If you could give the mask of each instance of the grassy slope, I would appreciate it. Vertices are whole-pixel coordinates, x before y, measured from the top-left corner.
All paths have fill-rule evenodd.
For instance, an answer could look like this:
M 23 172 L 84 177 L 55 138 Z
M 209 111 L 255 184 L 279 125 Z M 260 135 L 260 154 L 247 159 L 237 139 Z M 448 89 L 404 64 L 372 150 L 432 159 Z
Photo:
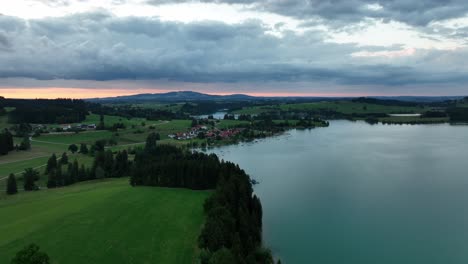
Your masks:
M 18 250 L 28 243 L 35 242 L 50 255 L 54 263 L 176 263 L 195 263 L 197 253 L 196 242 L 203 220 L 203 202 L 210 192 L 148 187 L 131 188 L 128 184 L 128 179 L 119 179 L 96 183 L 84 183 L 65 188 L 22 194 L 0 200 L 0 249 L 0 263 L 7 263 Z

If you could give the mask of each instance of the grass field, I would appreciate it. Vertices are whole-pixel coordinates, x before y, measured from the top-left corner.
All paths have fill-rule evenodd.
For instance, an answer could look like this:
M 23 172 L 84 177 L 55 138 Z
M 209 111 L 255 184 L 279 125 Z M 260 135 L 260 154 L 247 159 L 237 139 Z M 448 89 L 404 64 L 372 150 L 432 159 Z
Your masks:
M 39 137 L 32 139 L 39 142 L 43 141 L 46 142 L 50 142 L 58 144 L 63 144 L 67 146 L 71 144 L 78 144 L 82 143 L 91 144 L 98 140 L 103 139 L 107 139 L 111 138 L 114 133 L 110 131 L 104 130 L 98 131 L 89 131 L 77 133 L 61 134 L 46 134 Z
M 37 243 L 51 258 L 53 263 L 81 264 L 88 263 L 197 263 L 197 238 L 203 222 L 203 202 L 211 192 L 149 187 L 130 187 L 127 178 L 100 182 L 91 182 L 74 185 L 70 187 L 21 194 L 0 199 L 0 263 L 8 263 L 17 251 L 29 243 Z
M 59 157 L 62 153 L 67 152 L 69 144 L 76 144 L 85 143 L 89 145 L 100 139 L 108 139 L 113 138 L 117 141 L 118 145 L 110 148 L 114 151 L 126 149 L 130 146 L 136 146 L 143 145 L 148 134 L 152 132 L 160 133 L 162 139 L 168 139 L 168 134 L 185 131 L 191 126 L 191 120 L 155 121 L 146 121 L 145 119 L 135 118 L 130 120 L 118 117 L 106 116 L 104 120 L 112 120 L 116 122 L 122 122 L 126 124 L 127 128 L 117 132 L 105 131 L 89 131 L 77 133 L 46 134 L 33 138 L 31 144 L 31 150 L 27 151 L 12 151 L 8 155 L 0 156 L 0 189 L 3 194 L 3 192 L 6 181 L 1 179 L 8 176 L 11 173 L 15 173 L 21 182 L 20 173 L 27 168 L 37 168 L 41 173 L 48 158 L 54 153 Z M 71 162 L 76 157 L 80 163 L 90 163 L 91 157 L 77 154 L 73 155 L 68 152 Z M 90 115 L 88 121 L 93 122 L 100 118 L 96 115 Z M 14 142 L 18 144 L 22 140 L 16 137 Z M 142 121 L 146 123 L 145 126 L 141 126 Z M 135 128 L 130 127 L 135 124 Z M 43 182 L 39 182 L 41 187 Z M 151 130 L 150 126 L 154 127 Z M 19 182 L 20 186 L 23 183 Z
M 122 123 L 126 126 L 137 125 L 142 125 L 140 124 L 144 122 L 146 123 L 150 122 L 152 123 L 156 123 L 156 121 L 148 121 L 144 118 L 134 118 L 128 119 L 123 117 L 117 116 L 104 115 L 104 121 L 106 125 L 107 126 L 111 126 L 115 123 Z M 86 118 L 82 123 L 87 124 L 95 124 L 97 125 L 100 121 L 100 116 L 96 114 L 89 114 Z
M 285 111 L 292 110 L 306 111 L 319 110 L 330 110 L 345 114 L 350 114 L 354 113 L 358 114 L 369 113 L 391 113 L 395 114 L 400 113 L 422 113 L 428 111 L 429 108 L 399 106 L 389 106 L 373 104 L 352 102 L 350 101 L 338 101 L 334 102 L 327 102 L 305 103 L 285 104 L 281 104 L 266 106 L 247 107 L 234 112 L 237 114 L 258 114 L 262 113 L 281 110 Z

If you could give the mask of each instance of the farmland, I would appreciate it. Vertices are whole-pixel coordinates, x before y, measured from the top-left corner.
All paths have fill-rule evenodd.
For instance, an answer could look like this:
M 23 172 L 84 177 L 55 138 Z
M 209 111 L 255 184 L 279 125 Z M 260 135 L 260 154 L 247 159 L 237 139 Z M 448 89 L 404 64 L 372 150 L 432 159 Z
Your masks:
M 209 195 L 210 191 L 193 191 L 189 190 L 148 187 L 131 187 L 126 179 L 104 181 L 76 184 L 70 187 L 20 194 L 0 199 L 0 234 L 0 263 L 7 263 L 19 249 L 30 243 L 36 243 L 49 254 L 54 263 L 197 263 L 197 237 L 203 222 L 203 202 Z

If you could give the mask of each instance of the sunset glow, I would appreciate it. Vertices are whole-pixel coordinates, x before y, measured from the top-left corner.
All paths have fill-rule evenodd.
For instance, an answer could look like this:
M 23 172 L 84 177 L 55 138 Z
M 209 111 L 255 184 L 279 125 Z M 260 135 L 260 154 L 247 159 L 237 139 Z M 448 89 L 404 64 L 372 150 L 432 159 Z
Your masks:
M 79 88 L 7 88 L 3 89 L 0 89 L 0 95 L 6 98 L 45 99 L 65 98 L 80 99 L 95 98 L 110 97 L 132 95 L 146 93 L 165 93 L 173 91 L 185 91 L 184 89 L 178 90 L 143 89 L 135 89 L 131 90 L 123 89 L 101 89 Z M 242 93 L 250 96 L 269 97 L 295 97 L 299 96 L 308 97 L 354 97 L 365 96 L 365 94 L 359 93 L 296 93 L 276 92 L 278 93 L 270 92 L 271 93 L 263 92 L 251 92 L 249 93 Z M 229 95 L 234 93 L 223 92 L 215 93 L 208 91 L 200 91 L 203 93 L 215 95 Z

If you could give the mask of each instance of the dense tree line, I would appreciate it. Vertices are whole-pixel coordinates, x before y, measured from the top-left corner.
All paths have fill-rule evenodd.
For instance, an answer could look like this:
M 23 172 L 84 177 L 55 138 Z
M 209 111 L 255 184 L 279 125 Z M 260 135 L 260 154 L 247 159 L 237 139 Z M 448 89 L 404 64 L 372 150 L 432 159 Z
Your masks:
M 421 115 L 421 118 L 442 118 L 447 117 L 447 113 L 442 111 L 427 111 Z
M 132 186 L 146 185 L 151 186 L 180 187 L 194 189 L 215 189 L 214 193 L 205 203 L 204 208 L 207 218 L 199 239 L 199 245 L 202 250 L 201 257 L 201 263 L 274 263 L 270 251 L 262 249 L 262 209 L 260 201 L 253 193 L 252 184 L 250 178 L 239 166 L 229 162 L 220 161 L 215 154 L 194 153 L 169 145 L 157 145 L 155 136 L 149 136 L 144 149 L 137 152 L 132 168 L 130 182 Z
M 450 118 L 450 121 L 453 122 L 468 122 L 468 107 L 452 107 L 446 110 Z
M 171 111 L 167 110 L 155 109 L 150 108 L 136 107 L 131 105 L 107 106 L 102 105 L 98 103 L 94 103 L 88 102 L 87 105 L 88 110 L 96 114 L 121 116 L 125 118 L 145 118 L 149 120 L 162 120 L 181 119 L 185 119 L 189 118 L 188 116 L 180 113 L 175 113 Z
M 363 97 L 358 97 L 360 98 L 353 99 L 352 102 L 363 103 L 379 105 L 392 106 L 404 106 L 409 107 L 422 106 L 422 104 L 417 102 L 404 101 L 391 99 L 382 99 Z
M 193 154 L 170 145 L 159 145 L 155 148 L 148 147 L 142 150 L 136 152 L 131 178 L 131 185 L 141 185 L 175 187 L 180 187 L 192 189 L 213 189 L 216 185 L 220 168 L 218 158 L 214 155 L 208 155 L 201 153 L 195 153 Z
M 72 162 L 68 162 L 68 157 L 65 152 L 60 159 L 54 154 L 49 158 L 46 166 L 45 173 L 48 177 L 47 186 L 49 188 L 54 188 L 66 186 L 79 182 L 90 180 L 106 178 L 115 178 L 129 175 L 131 164 L 128 159 L 128 154 L 126 150 L 116 152 L 115 158 L 111 150 L 101 150 L 94 153 L 94 160 L 91 168 L 87 168 L 82 164 L 80 166 L 76 159 Z
M 205 202 L 204 209 L 207 216 L 205 224 L 199 237 L 199 247 L 203 249 L 201 256 L 201 263 L 273 263 L 273 259 L 270 252 L 262 247 L 262 207 L 259 199 L 253 193 L 252 184 L 248 175 L 235 164 L 228 162 L 220 162 L 220 172 L 217 186 L 214 194 Z
M 30 100 L 24 99 L 6 99 L 4 104 L 8 106 L 15 107 L 14 111 L 9 112 L 9 123 L 43 123 L 74 123 L 83 121 L 88 113 L 85 102 L 81 100 L 65 99 L 53 99 L 55 100 L 41 99 Z

